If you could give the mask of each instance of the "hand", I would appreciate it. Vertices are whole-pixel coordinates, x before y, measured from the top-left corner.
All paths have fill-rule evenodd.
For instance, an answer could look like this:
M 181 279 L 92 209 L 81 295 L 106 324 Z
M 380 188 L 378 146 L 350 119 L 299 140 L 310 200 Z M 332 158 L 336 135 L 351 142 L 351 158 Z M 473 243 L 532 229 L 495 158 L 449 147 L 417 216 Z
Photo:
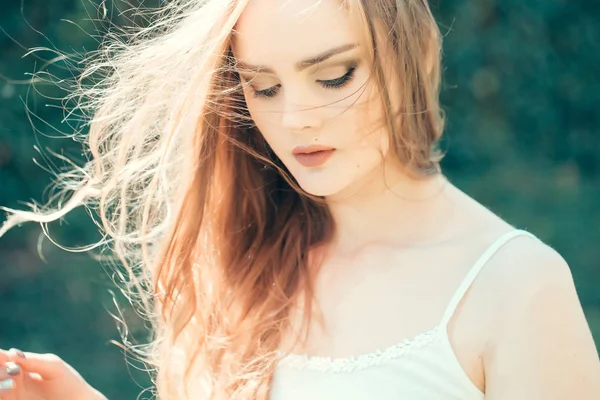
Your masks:
M 106 400 L 106 397 L 90 386 L 80 375 L 77 371 L 55 354 L 40 354 L 28 352 L 24 353 L 15 349 L 8 351 L 0 350 L 0 400 L 62 400 L 66 399 L 87 400 Z

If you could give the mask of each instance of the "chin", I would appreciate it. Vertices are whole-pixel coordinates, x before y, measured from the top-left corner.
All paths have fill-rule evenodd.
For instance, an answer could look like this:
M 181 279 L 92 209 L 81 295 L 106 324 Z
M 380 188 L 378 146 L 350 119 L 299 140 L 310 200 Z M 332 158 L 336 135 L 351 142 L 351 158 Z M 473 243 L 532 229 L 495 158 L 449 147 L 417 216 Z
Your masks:
M 309 176 L 304 176 L 295 179 L 303 190 L 312 195 L 325 197 L 334 195 L 342 191 L 346 186 L 342 180 L 338 179 L 315 179 Z

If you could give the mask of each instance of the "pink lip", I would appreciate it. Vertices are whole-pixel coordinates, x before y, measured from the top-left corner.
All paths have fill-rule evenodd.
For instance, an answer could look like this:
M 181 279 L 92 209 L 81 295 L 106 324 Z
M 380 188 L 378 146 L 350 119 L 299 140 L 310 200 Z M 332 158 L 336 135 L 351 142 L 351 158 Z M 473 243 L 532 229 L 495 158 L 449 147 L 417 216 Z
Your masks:
M 310 153 L 321 151 L 324 151 L 335 150 L 335 149 L 329 146 L 319 145 L 311 145 L 309 146 L 298 146 L 293 149 L 292 153 L 295 155 L 297 154 Z
M 322 165 L 328 160 L 335 150 L 334 148 L 328 146 L 316 145 L 312 145 L 305 147 L 296 147 L 292 152 L 297 161 L 302 165 L 306 167 L 314 167 Z

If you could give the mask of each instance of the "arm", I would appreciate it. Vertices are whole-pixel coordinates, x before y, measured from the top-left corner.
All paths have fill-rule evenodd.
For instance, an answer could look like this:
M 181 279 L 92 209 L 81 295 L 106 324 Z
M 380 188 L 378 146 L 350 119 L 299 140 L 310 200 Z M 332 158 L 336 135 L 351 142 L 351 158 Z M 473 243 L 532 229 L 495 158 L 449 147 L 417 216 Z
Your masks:
M 485 352 L 484 360 L 486 373 L 486 400 L 564 400 L 568 399 L 587 400 L 600 400 L 600 362 L 596 348 L 576 292 L 570 269 L 564 260 L 554 250 L 538 242 L 528 248 L 527 255 L 520 257 L 520 261 L 511 264 L 507 269 L 507 273 L 513 276 L 511 288 L 502 290 L 505 301 Z

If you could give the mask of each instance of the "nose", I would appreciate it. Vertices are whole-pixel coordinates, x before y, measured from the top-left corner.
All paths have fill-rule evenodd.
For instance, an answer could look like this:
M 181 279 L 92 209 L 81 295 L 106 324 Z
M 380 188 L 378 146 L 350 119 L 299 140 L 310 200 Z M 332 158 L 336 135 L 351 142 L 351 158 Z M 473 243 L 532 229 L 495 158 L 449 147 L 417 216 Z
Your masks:
M 291 99 L 286 99 L 283 109 L 282 122 L 282 126 L 294 132 L 304 131 L 318 127 L 319 123 L 317 112 L 318 112 L 317 107 L 306 105 L 299 105 L 302 104 L 306 104 L 306 102 L 300 103 Z

